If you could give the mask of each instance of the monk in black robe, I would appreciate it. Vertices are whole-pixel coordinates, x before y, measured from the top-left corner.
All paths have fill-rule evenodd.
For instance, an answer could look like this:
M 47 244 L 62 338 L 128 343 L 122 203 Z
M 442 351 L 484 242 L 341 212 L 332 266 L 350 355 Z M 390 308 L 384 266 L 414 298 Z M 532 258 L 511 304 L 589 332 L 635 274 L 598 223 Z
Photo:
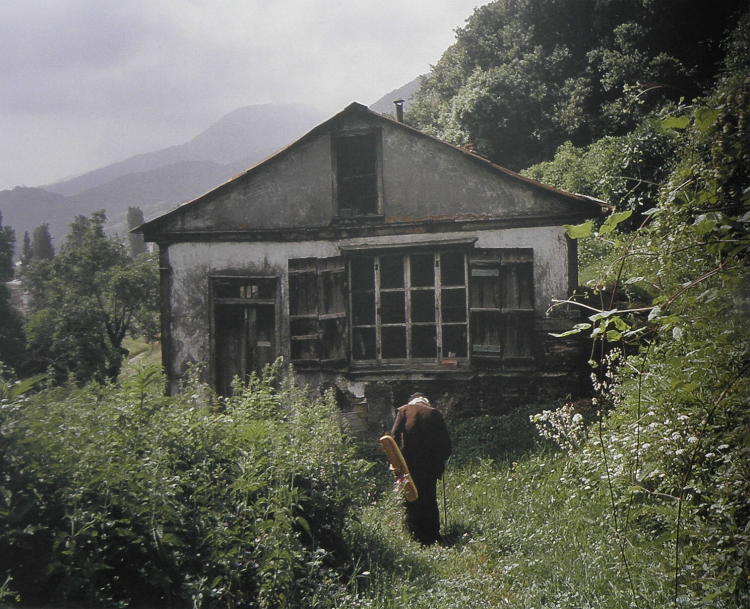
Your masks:
M 413 502 L 405 502 L 407 527 L 414 538 L 424 544 L 430 544 L 440 541 L 440 520 L 436 492 L 437 480 L 442 477 L 445 466 L 452 449 L 450 437 L 442 414 L 432 406 L 424 395 L 418 393 L 412 395 L 408 403 L 398 408 L 391 433 L 400 447 L 418 491 L 418 499 Z

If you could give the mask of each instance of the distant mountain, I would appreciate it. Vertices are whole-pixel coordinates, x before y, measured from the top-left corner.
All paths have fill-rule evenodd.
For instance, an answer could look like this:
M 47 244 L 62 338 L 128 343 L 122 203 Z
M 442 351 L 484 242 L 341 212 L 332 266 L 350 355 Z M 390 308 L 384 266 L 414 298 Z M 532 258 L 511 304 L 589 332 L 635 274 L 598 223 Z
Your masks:
M 228 114 L 188 142 L 153 152 L 137 155 L 73 178 L 39 188 L 18 187 L 11 190 L 0 191 L 0 207 L 4 224 L 16 229 L 17 243 L 22 243 L 24 231 L 32 232 L 39 224 L 48 223 L 55 242 L 61 241 L 75 216 L 105 208 L 110 223 L 117 225 L 123 219 L 121 233 L 125 230 L 124 217 L 129 206 L 140 206 L 147 219 L 206 192 L 255 164 L 298 138 L 327 117 L 314 108 L 297 104 L 267 104 L 240 108 Z
M 419 76 L 413 80 L 387 94 L 369 106 L 370 109 L 381 114 L 390 115 L 395 115 L 395 107 L 393 102 L 397 100 L 402 99 L 406 101 L 405 108 L 408 108 L 408 104 L 420 87 L 423 76 Z
M 53 226 L 65 226 L 72 221 L 66 197 L 38 188 L 20 186 L 10 190 L 0 191 L 0 211 L 2 215 L 3 225 L 13 227 L 16 232 L 16 256 L 20 256 L 23 245 L 23 237 L 24 231 L 28 231 L 31 236 L 35 227 L 43 223 L 49 224 L 51 230 Z M 70 221 L 66 219 L 70 216 Z

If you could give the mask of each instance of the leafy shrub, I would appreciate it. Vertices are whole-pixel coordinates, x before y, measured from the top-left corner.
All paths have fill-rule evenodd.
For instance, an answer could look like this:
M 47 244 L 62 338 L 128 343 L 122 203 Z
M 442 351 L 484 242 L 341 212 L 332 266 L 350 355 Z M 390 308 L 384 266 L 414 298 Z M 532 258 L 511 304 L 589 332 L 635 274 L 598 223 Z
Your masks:
M 329 398 L 312 401 L 293 383 L 291 375 L 275 366 L 237 391 L 234 397 L 221 401 L 194 382 L 175 398 L 162 397 L 163 380 L 155 369 L 144 369 L 118 386 L 50 389 L 28 398 L 3 402 L 1 414 L 3 478 L 0 482 L 0 572 L 13 576 L 13 586 L 27 602 L 73 602 L 91 605 L 191 603 L 194 607 L 231 606 L 281 607 L 306 605 L 304 599 L 339 581 L 343 558 L 341 532 L 349 509 L 362 497 L 366 464 L 355 458 L 347 438 L 340 428 L 336 407 Z
M 517 459 L 535 446 L 536 440 L 534 429 L 529 420 L 529 416 L 539 411 L 540 407 L 532 405 L 519 408 L 508 414 L 502 415 L 485 415 L 468 418 L 455 418 L 448 422 L 454 448 L 451 460 L 456 465 L 487 459 L 501 461 Z

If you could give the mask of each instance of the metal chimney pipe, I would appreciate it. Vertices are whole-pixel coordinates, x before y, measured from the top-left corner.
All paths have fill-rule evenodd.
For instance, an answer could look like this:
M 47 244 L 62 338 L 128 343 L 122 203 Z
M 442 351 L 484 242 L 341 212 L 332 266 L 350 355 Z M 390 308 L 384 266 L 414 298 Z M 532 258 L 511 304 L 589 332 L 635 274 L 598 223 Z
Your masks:
M 403 123 L 404 113 L 404 106 L 405 100 L 399 99 L 393 102 L 396 107 L 396 121 Z

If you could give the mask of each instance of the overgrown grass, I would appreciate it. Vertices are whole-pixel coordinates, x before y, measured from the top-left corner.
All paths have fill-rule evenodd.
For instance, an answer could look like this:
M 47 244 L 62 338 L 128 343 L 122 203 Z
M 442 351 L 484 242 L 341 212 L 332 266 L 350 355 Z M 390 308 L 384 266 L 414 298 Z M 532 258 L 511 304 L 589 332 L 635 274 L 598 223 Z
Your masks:
M 607 609 L 679 607 L 742 607 L 742 596 L 727 591 L 735 574 L 720 582 L 722 570 L 741 568 L 742 548 L 717 547 L 717 535 L 733 535 L 726 516 L 733 505 L 717 494 L 712 505 L 686 500 L 682 513 L 679 597 L 674 594 L 677 500 L 658 484 L 680 475 L 678 469 L 660 478 L 658 466 L 679 457 L 679 447 L 693 436 L 673 432 L 690 421 L 679 411 L 674 421 L 652 426 L 653 414 L 638 417 L 637 404 L 622 400 L 619 408 L 588 430 L 588 440 L 557 451 L 537 437 L 529 415 L 560 405 L 544 404 L 507 415 L 450 421 L 455 451 L 438 494 L 444 520 L 444 544 L 425 548 L 410 539 L 402 525 L 403 508 L 393 492 L 384 457 L 367 450 L 364 461 L 342 431 L 333 401 L 313 401 L 282 374 L 254 381 L 223 402 L 198 383 L 189 383 L 176 399 L 160 396 L 161 376 L 144 370 L 124 380 L 122 386 L 48 389 L 33 397 L 6 401 L 2 408 L 2 576 L 13 575 L 0 592 L 22 591 L 25 602 L 68 602 L 91 606 L 264 607 L 454 609 L 508 607 L 523 609 Z M 633 420 L 642 423 L 638 488 L 632 482 Z M 643 382 L 642 398 L 654 402 L 659 383 Z M 725 409 L 738 408 L 739 401 L 726 399 Z M 721 479 L 738 484 L 741 472 Z M 740 420 L 727 409 L 727 423 Z M 731 539 L 744 544 L 741 531 Z

